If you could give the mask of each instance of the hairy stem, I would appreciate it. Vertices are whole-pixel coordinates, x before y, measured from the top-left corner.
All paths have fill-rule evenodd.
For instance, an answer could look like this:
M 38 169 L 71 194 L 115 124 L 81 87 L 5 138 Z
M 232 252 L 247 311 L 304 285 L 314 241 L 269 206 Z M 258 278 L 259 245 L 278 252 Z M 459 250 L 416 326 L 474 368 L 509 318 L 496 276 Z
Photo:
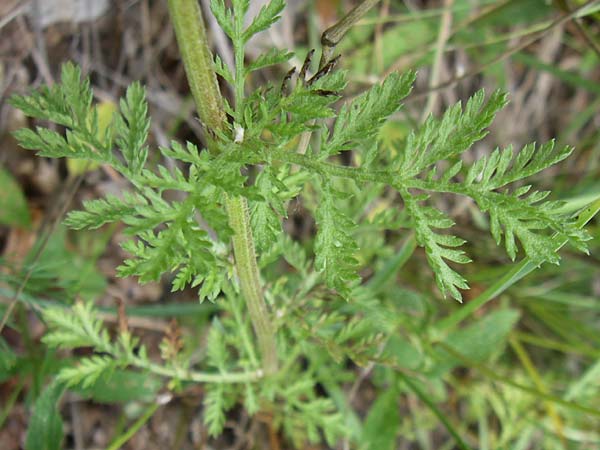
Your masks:
M 228 198 L 227 208 L 230 224 L 234 231 L 233 244 L 237 271 L 241 286 L 242 293 L 247 303 L 248 309 L 258 341 L 262 356 L 264 368 L 267 373 L 272 373 L 277 370 L 277 357 L 274 336 L 274 332 L 260 285 L 260 279 L 257 265 L 254 245 L 250 225 L 247 201 L 242 197 Z
M 200 118 L 208 129 L 224 129 L 225 117 L 222 100 L 213 66 L 213 58 L 208 45 L 204 21 L 197 0 L 169 0 L 168 4 L 172 22 L 190 86 Z M 227 201 L 227 211 L 230 225 L 234 231 L 233 243 L 236 267 L 242 293 L 247 303 L 249 314 L 256 334 L 265 372 L 272 373 L 277 370 L 277 361 L 275 333 L 268 315 L 268 309 L 263 295 L 250 225 L 247 201 L 241 197 L 229 197 Z M 211 152 L 216 152 L 216 146 L 209 141 L 208 146 Z M 236 63 L 241 62 L 236 57 Z
M 202 123 L 209 129 L 222 129 L 225 122 L 225 116 L 222 99 L 213 67 L 213 58 L 209 48 L 202 14 L 197 1 L 193 0 L 169 0 L 168 5 L 172 23 L 184 65 L 190 88 Z

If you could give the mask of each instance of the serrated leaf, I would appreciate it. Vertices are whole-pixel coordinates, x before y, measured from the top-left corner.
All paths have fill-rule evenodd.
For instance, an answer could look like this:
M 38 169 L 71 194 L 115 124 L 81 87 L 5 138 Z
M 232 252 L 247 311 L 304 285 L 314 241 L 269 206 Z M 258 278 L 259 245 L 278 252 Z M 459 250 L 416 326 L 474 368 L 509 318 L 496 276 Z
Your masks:
M 212 12 L 219 25 L 222 29 L 231 39 L 235 39 L 233 24 L 233 16 L 232 12 L 228 7 L 227 9 L 223 0 L 211 0 L 210 5 L 211 12 Z
M 271 0 L 267 5 L 262 7 L 258 14 L 254 18 L 251 23 L 242 34 L 243 41 L 246 42 L 254 35 L 267 29 L 277 21 L 279 20 L 280 16 L 279 16 L 285 6 L 285 0 Z
M 240 19 L 244 18 L 248 11 L 250 3 L 250 0 L 231 0 L 233 11 L 235 17 Z
M 35 131 L 25 128 L 16 131 L 12 134 L 18 141 L 20 146 L 26 149 L 33 150 L 38 150 L 38 156 L 55 157 L 57 158 L 66 156 L 83 157 L 87 155 L 77 154 L 67 143 L 64 137 L 58 133 L 38 126 Z
M 187 163 L 196 165 L 199 168 L 203 167 L 207 164 L 202 158 L 206 156 L 203 152 L 202 156 L 197 146 L 191 142 L 187 142 L 185 147 L 176 141 L 171 141 L 171 147 L 159 147 L 160 152 L 167 158 L 173 158 Z
M 281 50 L 276 48 L 272 48 L 266 53 L 261 54 L 257 59 L 248 65 L 245 69 L 246 75 L 253 71 L 259 70 L 266 67 L 274 65 L 282 64 L 288 61 L 294 54 L 285 50 Z
M 152 281 L 158 281 L 163 274 L 176 269 L 180 264 L 184 262 L 184 256 L 178 251 L 181 247 L 181 243 L 177 240 L 180 236 L 180 227 L 172 224 L 164 230 L 156 233 L 149 231 L 140 234 L 141 241 L 138 242 L 136 246 L 122 246 L 135 257 L 125 260 L 123 265 L 117 268 L 117 275 L 121 277 L 136 275 L 141 283 L 146 283 Z
M 201 302 L 207 299 L 212 302 L 214 302 L 222 290 L 223 283 L 226 283 L 226 269 L 218 265 L 213 265 L 208 268 L 206 273 L 196 276 L 193 281 L 192 286 L 197 286 L 201 284 L 201 286 L 198 292 L 198 297 Z
M 115 126 L 116 142 L 119 147 L 128 166 L 133 174 L 138 174 L 144 166 L 147 158 L 148 150 L 146 146 L 150 124 L 150 119 L 148 116 L 148 106 L 146 100 L 145 90 L 139 82 L 134 82 L 128 87 L 125 97 L 120 100 L 120 114 L 115 114 Z
M 280 106 L 284 111 L 295 114 L 293 117 L 295 122 L 300 123 L 306 122 L 312 120 L 323 118 L 333 117 L 335 114 L 333 110 L 330 106 L 336 98 L 318 95 L 315 91 L 302 87 L 298 87 L 287 97 L 282 100 Z
M 67 105 L 69 105 L 73 113 L 72 117 L 75 123 L 84 123 L 88 118 L 92 104 L 93 96 L 90 86 L 89 78 L 81 80 L 81 69 L 73 63 L 69 62 L 61 66 L 61 88 L 64 94 L 64 98 Z
M 225 79 L 229 83 L 232 85 L 235 83 L 234 76 L 229 68 L 217 54 L 215 57 L 215 69 L 216 73 Z
M 192 279 L 195 274 L 195 268 L 192 264 L 188 264 L 181 268 L 180 268 L 175 277 L 172 284 L 171 292 L 182 291 L 187 285 L 191 283 Z
M 247 382 L 245 385 L 244 406 L 247 412 L 251 417 L 260 410 L 260 407 L 256 393 L 255 393 L 253 385 Z
M 157 189 L 160 194 L 165 190 L 178 190 L 184 192 L 193 192 L 197 190 L 196 186 L 189 182 L 178 167 L 174 167 L 171 172 L 163 165 L 157 165 L 158 173 L 143 168 L 141 172 L 145 186 Z
M 375 138 L 385 120 L 400 108 L 402 100 L 410 91 L 416 75 L 413 71 L 401 75 L 394 73 L 388 76 L 381 85 L 376 85 L 349 104 L 344 105 L 338 116 L 330 138 L 322 151 L 325 156 L 333 155 L 341 151 L 350 149 L 359 142 L 371 140 Z
M 218 436 L 223 430 L 225 422 L 225 408 L 224 389 L 222 384 L 218 383 L 208 383 L 205 388 L 205 393 L 203 402 L 204 408 L 204 422 L 208 429 L 209 436 Z
M 355 257 L 358 247 L 351 234 L 356 226 L 353 221 L 342 212 L 336 203 L 336 197 L 339 198 L 339 193 L 336 193 L 325 183 L 320 202 L 316 211 L 317 233 L 315 241 L 315 268 L 324 273 L 328 287 L 335 289 L 344 297 L 348 298 L 354 285 L 360 281 L 360 277 L 357 273 L 358 263 Z
M 208 364 L 220 370 L 224 370 L 225 368 L 227 353 L 223 326 L 219 320 L 216 317 L 212 322 L 209 332 L 207 342 L 207 354 Z
M 282 211 L 282 202 L 277 196 L 274 191 L 273 180 L 274 177 L 269 169 L 266 169 L 258 175 L 255 185 L 258 187 L 260 194 L 264 197 L 264 201 L 255 201 L 251 203 L 250 214 L 251 224 L 255 241 L 256 247 L 260 252 L 267 252 L 277 241 L 279 236 L 282 232 L 281 224 L 281 220 L 275 211 L 274 207 Z
M 63 307 L 47 307 L 42 310 L 43 318 L 48 327 L 48 330 L 42 339 L 44 343 L 53 348 L 69 348 L 86 347 L 90 346 L 95 348 L 99 351 L 105 352 L 111 347 L 110 338 L 101 320 L 97 318 L 97 314 L 90 303 L 77 302 L 70 310 Z
M 114 196 L 110 195 L 103 199 L 84 201 L 83 205 L 85 209 L 84 211 L 70 211 L 64 223 L 71 228 L 76 229 L 96 229 L 107 223 L 115 222 L 136 213 L 137 208 L 147 204 L 147 201 L 142 197 L 133 195 L 125 192 L 123 198 L 118 198 Z
M 43 87 L 28 96 L 16 96 L 11 100 L 15 106 L 22 108 L 25 113 L 37 118 L 49 120 L 66 127 L 65 136 L 47 128 L 37 127 L 35 131 L 23 129 L 13 133 L 23 148 L 38 150 L 38 155 L 57 158 L 62 157 L 80 158 L 103 163 L 115 163 L 111 153 L 112 145 L 107 132 L 99 139 L 98 134 L 99 127 L 98 120 L 98 111 L 92 107 L 93 96 L 88 77 L 82 81 L 80 70 L 70 62 L 62 66 L 61 83 L 51 88 Z
M 423 125 L 416 131 L 411 132 L 408 137 L 403 151 L 399 153 L 394 163 L 394 169 L 405 178 L 411 178 L 424 171 L 435 163 L 459 155 L 466 150 L 475 142 L 486 136 L 488 127 L 498 111 L 506 105 L 507 101 L 506 94 L 496 90 L 484 105 L 484 91 L 480 90 L 468 101 L 463 111 L 460 102 L 449 108 L 440 121 L 430 115 Z
M 566 146 L 559 148 L 554 147 L 556 143 L 552 140 L 538 147 L 533 143 L 526 145 L 515 157 L 511 146 L 501 151 L 497 149 L 488 157 L 481 158 L 478 163 L 472 166 L 467 179 L 467 184 L 475 184 L 480 188 L 491 190 L 497 189 L 518 180 L 524 179 L 538 173 L 568 157 L 573 151 L 572 147 Z
M 528 144 L 515 156 L 511 147 L 501 151 L 497 149 L 487 157 L 481 158 L 470 167 L 464 184 L 467 186 L 466 193 L 475 199 L 482 211 L 490 213 L 490 232 L 499 245 L 503 237 L 507 253 L 514 261 L 518 250 L 516 240 L 520 242 L 527 255 L 536 263 L 547 262 L 558 263 L 559 257 L 556 253 L 555 241 L 557 237 L 569 242 L 577 249 L 585 252 L 587 248 L 585 243 L 590 237 L 586 232 L 576 227 L 574 221 L 557 213 L 559 205 L 554 202 L 542 201 L 549 195 L 549 191 L 531 191 L 531 185 L 520 186 L 513 193 L 509 191 L 499 192 L 495 191 L 512 182 L 526 178 L 541 171 L 566 158 L 573 150 L 569 147 L 556 149 L 553 140 L 536 148 L 535 144 Z M 553 237 L 548 231 L 555 232 Z
M 112 141 L 112 133 L 111 126 L 113 115 L 117 111 L 117 107 L 115 103 L 111 101 L 104 101 L 96 106 L 97 122 L 96 138 L 101 142 Z M 77 175 L 97 169 L 101 165 L 98 163 L 90 163 L 86 160 L 74 158 L 67 158 L 67 167 L 70 174 Z
M 448 265 L 446 260 L 461 264 L 471 262 L 462 250 L 457 250 L 447 247 L 459 247 L 464 241 L 453 236 L 442 235 L 434 232 L 433 228 L 448 228 L 454 224 L 440 210 L 419 204 L 422 197 L 415 198 L 405 189 L 401 194 L 406 206 L 407 211 L 413 220 L 412 226 L 414 227 L 417 244 L 425 249 L 428 261 L 435 275 L 437 285 L 444 296 L 449 292 L 457 301 L 462 301 L 462 295 L 458 289 L 468 289 L 468 285 L 465 279 Z
M 281 232 L 281 223 L 280 219 L 267 202 L 261 202 L 257 201 L 252 203 L 251 210 L 251 224 L 255 240 L 256 247 L 259 252 L 267 252 L 277 241 L 278 237 Z
M 576 226 L 574 221 L 556 214 L 557 206 L 552 202 L 546 202 L 538 206 L 533 204 L 536 196 L 534 192 L 529 197 L 523 198 L 508 197 L 496 199 L 496 203 L 486 199 L 479 198 L 478 202 L 483 211 L 489 211 L 492 234 L 499 245 L 503 234 L 507 252 L 511 259 L 515 259 L 517 250 L 515 238 L 519 240 L 528 256 L 536 263 L 548 262 L 558 264 L 559 260 L 556 243 L 557 237 L 561 240 L 565 240 L 581 251 L 586 251 L 585 241 L 590 239 L 589 234 Z M 555 232 L 556 236 L 550 235 L 547 230 Z
M 71 116 L 71 111 L 65 101 L 60 85 L 56 85 L 50 88 L 44 86 L 28 95 L 12 95 L 8 102 L 14 107 L 23 111 L 27 116 L 39 119 L 52 121 L 60 125 L 70 127 L 74 125 Z
M 76 366 L 72 367 L 65 367 L 60 370 L 58 377 L 60 381 L 65 383 L 70 387 L 80 384 L 85 389 L 95 384 L 101 376 L 108 376 L 117 367 L 117 363 L 111 356 L 94 356 L 86 358 L 81 358 Z

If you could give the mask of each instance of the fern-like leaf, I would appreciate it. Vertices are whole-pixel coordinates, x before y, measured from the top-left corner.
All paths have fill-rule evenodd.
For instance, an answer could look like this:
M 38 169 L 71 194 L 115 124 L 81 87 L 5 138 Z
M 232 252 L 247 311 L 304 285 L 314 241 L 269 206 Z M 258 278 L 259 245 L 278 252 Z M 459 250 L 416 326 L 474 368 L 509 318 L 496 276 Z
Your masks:
M 69 386 L 81 385 L 84 389 L 91 386 L 102 376 L 109 376 L 118 366 L 117 361 L 108 356 L 93 356 L 80 359 L 77 365 L 73 367 L 66 367 L 61 369 L 58 375 L 58 379 L 64 382 Z
M 247 42 L 251 37 L 260 32 L 265 30 L 275 23 L 279 19 L 285 5 L 285 0 L 272 0 L 265 6 L 263 6 L 257 15 L 243 33 L 242 36 L 244 42 Z
M 275 65 L 286 63 L 294 54 L 285 50 L 281 50 L 274 48 L 263 54 L 262 54 L 254 61 L 245 67 L 245 73 L 248 74 L 253 71 L 259 70 L 263 68 Z
M 435 233 L 432 229 L 446 229 L 452 226 L 453 222 L 440 211 L 434 208 L 421 205 L 418 202 L 426 200 L 428 196 L 413 196 L 406 190 L 402 190 L 401 194 L 406 206 L 407 210 L 413 221 L 417 243 L 425 249 L 428 261 L 435 274 L 436 282 L 441 292 L 445 294 L 449 293 L 458 301 L 462 301 L 462 295 L 458 289 L 469 289 L 466 280 L 449 266 L 446 260 L 461 264 L 471 262 L 462 250 L 457 250 L 465 241 L 454 236 Z
M 224 386 L 221 384 L 206 384 L 203 403 L 204 407 L 204 422 L 208 429 L 209 436 L 218 436 L 223 430 L 225 423 L 225 409 Z
M 469 169 L 464 184 L 469 195 L 476 200 L 482 211 L 489 212 L 491 221 L 491 233 L 499 245 L 503 236 L 508 255 L 514 260 L 517 252 L 516 238 L 520 241 L 527 256 L 537 263 L 545 262 L 558 263 L 559 258 L 556 252 L 556 239 L 569 242 L 580 251 L 587 251 L 585 242 L 590 237 L 585 231 L 578 229 L 573 221 L 556 213 L 560 206 L 560 202 L 544 201 L 550 192 L 530 191 L 531 185 L 522 186 L 512 192 L 497 192 L 496 190 L 516 181 L 532 176 L 565 159 L 572 151 L 571 147 L 555 148 L 554 142 L 551 141 L 538 147 L 533 144 L 527 145 L 515 156 L 511 147 L 504 150 L 495 150 L 489 157 L 478 160 Z M 551 236 L 548 231 L 556 233 Z
M 343 150 L 347 150 L 361 142 L 365 142 L 373 139 L 386 119 L 400 108 L 402 99 L 407 96 L 410 91 L 416 75 L 412 72 L 408 72 L 403 75 L 393 73 L 380 85 L 376 85 L 349 104 L 343 106 L 336 121 L 331 137 L 324 147 L 323 152 L 325 156 L 333 155 Z
M 120 114 L 115 115 L 116 143 L 120 148 L 124 158 L 129 168 L 133 174 L 138 174 L 144 166 L 148 155 L 148 149 L 146 145 L 150 124 L 150 120 L 147 114 L 148 108 L 145 96 L 145 90 L 137 81 L 128 87 L 125 97 L 120 100 Z
M 553 140 L 538 147 L 533 143 L 527 145 L 521 149 L 515 157 L 512 147 L 501 150 L 497 149 L 488 157 L 480 158 L 470 167 L 465 181 L 466 185 L 476 184 L 479 188 L 487 190 L 494 190 L 516 181 L 524 179 L 538 173 L 568 157 L 574 149 L 568 146 L 557 148 Z
M 475 142 L 482 139 L 487 133 L 486 129 L 490 124 L 498 111 L 503 108 L 507 101 L 506 94 L 499 91 L 494 92 L 484 105 L 484 91 L 480 90 L 468 101 L 463 112 L 460 102 L 448 109 L 441 120 L 436 119 L 431 115 L 417 132 L 411 132 L 404 147 L 404 151 L 400 152 L 393 164 L 394 169 L 403 179 L 409 179 L 419 174 L 435 163 L 460 155 Z
M 233 14 L 231 10 L 225 6 L 224 0 L 211 0 L 210 5 L 210 9 L 222 30 L 232 39 L 236 38 L 235 37 L 234 33 L 233 18 Z
M 260 194 L 264 197 L 264 201 L 256 201 L 251 203 L 250 213 L 251 223 L 256 246 L 259 251 L 267 251 L 270 247 L 276 243 L 281 232 L 281 220 L 275 210 L 273 209 L 272 204 L 281 211 L 283 210 L 282 202 L 275 193 L 270 169 L 266 169 L 256 178 L 256 185 L 259 189 Z
M 217 54 L 215 57 L 215 72 L 226 80 L 229 83 L 232 85 L 234 84 L 234 76 L 229 68 Z
M 316 212 L 317 232 L 315 243 L 315 251 L 316 255 L 315 264 L 316 269 L 323 272 L 328 286 L 336 290 L 343 296 L 348 298 L 352 288 L 360 279 L 357 270 L 358 262 L 354 255 L 358 248 L 356 243 L 351 235 L 352 231 L 356 226 L 353 221 L 342 212 L 336 204 L 336 199 L 344 196 L 330 188 L 329 184 L 324 183 L 323 195 Z
M 94 347 L 100 351 L 105 351 L 110 348 L 110 339 L 107 332 L 104 328 L 102 322 L 96 317 L 91 304 L 87 303 L 77 302 L 70 311 L 62 307 L 50 307 L 43 310 L 43 317 L 49 329 L 43 339 L 46 344 L 52 347 L 59 348 L 73 348 L 90 346 Z
M 68 226 L 74 229 L 96 229 L 105 224 L 118 221 L 135 214 L 137 208 L 143 205 L 147 205 L 147 201 L 141 196 L 135 195 L 125 192 L 122 199 L 109 194 L 105 199 L 97 199 L 83 202 L 84 211 L 70 211 L 64 223 Z

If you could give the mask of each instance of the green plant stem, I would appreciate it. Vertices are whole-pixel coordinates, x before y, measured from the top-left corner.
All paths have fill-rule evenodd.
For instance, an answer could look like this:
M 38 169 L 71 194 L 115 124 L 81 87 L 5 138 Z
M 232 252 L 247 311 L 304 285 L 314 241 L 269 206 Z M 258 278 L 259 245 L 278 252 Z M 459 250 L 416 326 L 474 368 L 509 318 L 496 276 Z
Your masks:
M 193 0 L 169 0 L 168 5 L 170 14 L 191 92 L 193 96 L 199 116 L 204 126 L 210 129 L 222 129 L 225 123 L 225 116 L 222 97 L 218 88 L 217 80 L 213 68 L 213 58 L 209 48 L 202 14 L 197 1 Z
M 108 450 L 118 450 L 134 436 L 139 430 L 152 416 L 156 411 L 160 405 L 156 403 L 153 403 L 146 409 L 144 413 L 126 432 L 115 439 L 107 449 Z
M 224 290 L 226 297 L 231 303 L 232 307 L 231 310 L 239 329 L 240 337 L 245 348 L 252 367 L 259 367 L 259 362 L 256 354 L 255 349 L 251 334 L 246 325 L 246 321 L 243 315 L 243 306 L 238 295 L 235 294 L 229 286 L 226 286 Z
M 267 373 L 274 373 L 277 369 L 277 356 L 273 329 L 260 285 L 260 281 L 250 224 L 248 206 L 244 198 L 240 197 L 228 198 L 227 208 L 230 224 L 234 232 L 232 239 L 236 261 L 236 267 L 243 295 L 246 300 L 249 312 L 262 354 L 264 368 Z
M 373 170 L 361 167 L 344 166 L 315 159 L 309 156 L 282 151 L 276 151 L 271 154 L 274 160 L 297 165 L 309 169 L 326 177 L 339 177 L 353 180 L 358 183 L 375 183 L 388 185 L 398 189 L 418 189 L 431 192 L 442 193 L 448 193 L 470 197 L 476 199 L 484 195 L 490 198 L 500 195 L 495 191 L 482 189 L 476 184 L 467 186 L 459 183 L 424 180 L 410 176 L 403 178 L 397 171 L 383 170 Z M 511 179 L 503 182 L 502 187 L 517 180 Z
M 251 382 L 262 378 L 264 374 L 262 370 L 249 372 L 239 372 L 229 373 L 225 372 L 217 373 L 213 373 L 195 372 L 187 370 L 167 367 L 144 360 L 139 358 L 127 361 L 128 363 L 139 368 L 144 369 L 161 376 L 200 383 L 220 383 L 225 384 Z
M 235 111 L 235 119 L 237 124 L 241 126 L 243 114 L 243 110 L 242 106 L 244 97 L 245 77 L 244 64 L 244 46 L 242 42 L 234 39 L 233 48 L 234 53 L 235 75 L 234 89 Z M 244 23 L 242 14 L 235 14 L 234 24 L 235 30 L 235 34 L 239 36 L 243 34 Z
M 172 22 L 190 86 L 200 118 L 208 129 L 223 130 L 225 123 L 225 115 L 222 98 L 218 86 L 213 64 L 213 58 L 209 48 L 203 19 L 197 0 L 169 0 L 168 4 Z M 265 372 L 272 373 L 277 370 L 277 360 L 275 334 L 268 313 L 262 290 L 249 218 L 247 200 L 241 197 L 229 198 L 225 201 L 230 225 L 234 232 L 233 243 L 236 267 L 242 292 L 247 303 L 250 316 L 257 338 Z M 235 71 L 243 71 L 243 53 L 241 57 L 236 52 L 236 65 L 241 64 Z M 215 143 L 209 141 L 208 145 L 210 152 L 217 153 Z M 237 89 L 236 97 L 244 94 Z
M 427 405 L 444 426 L 454 439 L 455 442 L 458 448 L 462 450 L 470 450 L 471 448 L 464 442 L 459 433 L 448 419 L 446 414 L 439 409 L 432 398 L 424 391 L 419 388 L 417 384 L 412 381 L 411 378 L 399 371 L 397 373 L 399 378 L 403 380 L 410 390 L 415 393 L 420 400 Z

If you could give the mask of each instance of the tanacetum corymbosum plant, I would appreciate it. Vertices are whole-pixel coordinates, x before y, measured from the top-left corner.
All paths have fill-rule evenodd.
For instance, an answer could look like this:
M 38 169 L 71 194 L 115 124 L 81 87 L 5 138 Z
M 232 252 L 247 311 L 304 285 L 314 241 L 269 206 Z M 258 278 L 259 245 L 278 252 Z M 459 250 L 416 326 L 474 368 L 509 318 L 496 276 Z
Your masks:
M 203 34 L 196 39 L 199 11 L 194 2 L 169 2 L 192 89 L 206 130 L 206 150 L 189 141 L 151 150 L 147 144 L 150 122 L 144 88 L 137 81 L 128 88 L 109 127 L 101 134 L 90 83 L 72 63 L 63 64 L 60 83 L 25 95 L 14 95 L 10 102 L 30 117 L 62 126 L 64 132 L 40 126 L 15 132 L 21 146 L 49 158 L 76 158 L 110 166 L 130 182 L 131 191 L 83 203 L 83 210 L 70 212 L 65 222 L 72 229 L 95 229 L 112 222 L 122 222 L 129 239 L 121 245 L 131 255 L 118 269 L 119 276 L 136 276 L 142 284 L 172 273 L 172 290 L 197 286 L 200 300 L 218 301 L 223 313 L 212 321 L 201 362 L 173 355 L 157 363 L 136 337 L 124 330 L 112 338 L 90 304 L 76 303 L 72 308 L 48 307 L 42 314 L 49 328 L 43 342 L 57 348 L 91 347 L 97 353 L 61 370 L 58 379 L 69 387 L 88 387 L 117 370 L 139 370 L 171 380 L 171 389 L 181 389 L 188 383 L 205 383 L 205 421 L 212 436 L 223 430 L 226 411 L 241 402 L 250 415 L 262 410 L 273 412 L 277 424 L 299 448 L 306 441 L 319 442 L 321 431 L 331 445 L 349 429 L 332 393 L 348 374 L 336 365 L 347 356 L 357 363 L 386 362 L 379 349 L 398 325 L 377 300 L 375 283 L 363 283 L 360 273 L 367 262 L 359 257 L 358 229 L 369 220 L 358 212 L 376 201 L 383 188 L 396 192 L 398 209 L 372 222 L 378 234 L 390 229 L 404 229 L 425 252 L 440 293 L 460 301 L 467 282 L 454 265 L 471 262 L 461 247 L 466 241 L 450 232 L 454 221 L 431 201 L 432 196 L 449 194 L 469 197 L 488 216 L 490 233 L 513 261 L 520 250 L 536 265 L 559 262 L 558 248 L 566 242 L 584 252 L 588 236 L 571 217 L 559 213 L 560 202 L 546 199 L 550 193 L 535 190 L 522 181 L 565 159 L 573 149 L 549 143 L 497 150 L 467 165 L 459 157 L 484 136 L 496 113 L 507 103 L 506 93 L 477 91 L 464 105 L 456 103 L 439 118 L 430 116 L 390 153 L 377 139 L 381 127 L 397 112 L 414 84 L 415 72 L 395 73 L 339 108 L 334 108 L 346 85 L 345 73 L 330 65 L 308 78 L 306 63 L 297 82 L 266 84 L 248 92 L 246 81 L 257 70 L 286 63 L 293 55 L 287 51 L 272 50 L 245 65 L 244 47 L 252 36 L 272 26 L 285 6 L 282 0 L 273 0 L 247 23 L 248 1 L 234 0 L 230 9 L 222 0 L 212 0 L 211 11 L 233 44 L 235 65 L 229 68 L 218 56 L 207 65 L 195 64 L 193 58 L 209 57 Z M 316 223 L 313 258 L 281 228 L 291 202 L 304 192 Z M 299 276 L 291 279 L 271 270 L 272 262 L 284 258 Z M 230 102 L 218 93 L 215 73 L 231 86 L 235 98 Z M 176 162 L 171 169 L 148 160 L 150 150 Z M 347 165 L 339 155 L 352 151 L 361 164 Z M 298 144 L 311 135 L 310 147 L 298 150 Z M 169 200 L 167 190 L 182 193 L 178 200 Z M 318 394 L 317 386 L 324 386 L 330 396 Z M 353 210 L 351 196 L 361 197 Z

